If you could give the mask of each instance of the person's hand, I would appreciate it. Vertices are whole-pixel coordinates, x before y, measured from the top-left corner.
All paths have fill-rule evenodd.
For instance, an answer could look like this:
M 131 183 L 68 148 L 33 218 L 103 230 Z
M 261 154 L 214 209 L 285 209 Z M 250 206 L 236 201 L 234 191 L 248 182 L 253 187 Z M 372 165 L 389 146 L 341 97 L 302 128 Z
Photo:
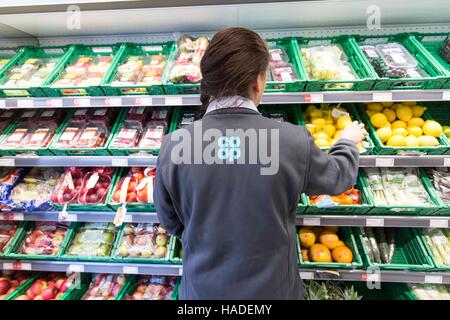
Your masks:
M 356 144 L 362 141 L 367 134 L 368 134 L 366 130 L 364 129 L 364 125 L 362 124 L 358 124 L 358 122 L 357 121 L 353 121 L 353 122 L 341 131 L 340 138 L 345 139 L 347 139 L 352 141 Z

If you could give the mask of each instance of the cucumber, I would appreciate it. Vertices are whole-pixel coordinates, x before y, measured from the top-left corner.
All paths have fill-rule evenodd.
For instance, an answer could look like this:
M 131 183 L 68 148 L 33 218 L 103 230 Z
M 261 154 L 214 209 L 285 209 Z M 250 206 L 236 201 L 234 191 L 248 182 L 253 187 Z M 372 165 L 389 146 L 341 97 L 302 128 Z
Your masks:
M 378 263 L 382 263 L 381 256 L 380 258 L 380 253 L 376 240 L 373 230 L 369 227 L 367 227 L 366 229 L 365 227 L 366 233 L 367 235 L 372 247 L 373 251 L 374 258 L 374 262 Z
M 379 227 L 381 228 L 375 228 L 375 234 L 377 238 L 378 242 L 377 241 L 380 252 L 380 256 L 383 263 L 389 264 L 389 250 L 385 234 L 384 232 L 384 228 Z
M 366 233 L 363 227 L 360 227 L 360 231 L 362 235 L 364 243 L 367 249 L 368 255 L 370 261 L 373 261 L 374 259 L 373 249 L 369 239 L 368 238 Z

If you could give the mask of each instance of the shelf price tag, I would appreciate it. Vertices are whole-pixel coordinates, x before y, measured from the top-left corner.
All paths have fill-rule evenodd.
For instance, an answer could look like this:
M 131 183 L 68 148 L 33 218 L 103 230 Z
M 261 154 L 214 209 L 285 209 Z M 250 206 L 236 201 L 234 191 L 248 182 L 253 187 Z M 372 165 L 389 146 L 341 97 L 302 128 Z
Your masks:
M 150 106 L 154 103 L 152 103 L 153 99 L 148 97 L 136 97 L 135 100 L 135 104 L 138 106 Z
M 449 227 L 448 220 L 440 219 L 430 219 L 430 220 L 429 224 L 430 228 L 447 228 Z
M 383 227 L 384 225 L 384 219 L 382 218 L 367 218 L 366 221 L 366 226 L 371 227 Z
M 116 167 L 127 167 L 128 165 L 128 159 L 124 158 L 112 158 L 111 162 L 111 166 Z
M 17 261 L 16 262 L 8 263 L 3 263 L 3 269 L 6 270 L 24 270 L 28 271 L 32 270 L 32 266 L 31 263 L 24 263 Z
M 34 100 L 22 99 L 18 99 L 17 102 L 17 107 L 22 108 L 33 108 L 34 104 Z
M 320 218 L 303 218 L 303 225 L 306 226 L 319 226 L 321 225 L 321 221 Z
M 174 106 L 184 105 L 183 104 L 182 97 L 178 97 L 176 96 L 172 97 L 170 96 L 166 96 L 165 99 L 165 105 Z
M 300 274 L 300 278 L 303 280 L 310 280 L 314 279 L 314 273 L 312 272 L 304 272 L 300 271 L 299 274 Z
M 394 166 L 394 158 L 376 158 L 375 161 L 375 166 L 378 167 L 390 167 Z
M 70 264 L 67 269 L 67 272 L 84 272 L 84 265 L 78 264 Z
M 131 223 L 133 220 L 133 219 L 132 215 L 125 215 L 123 219 L 123 222 L 127 223 Z
M 372 99 L 375 102 L 385 102 L 392 101 L 392 93 L 390 92 L 373 92 Z
M 122 98 L 118 97 L 112 97 L 110 98 L 105 98 L 105 106 L 121 106 L 122 104 Z
M 137 274 L 139 273 L 138 268 L 139 267 L 131 266 L 124 266 L 123 269 L 123 273 L 126 274 Z
M 0 166 L 5 167 L 14 167 L 15 165 L 15 159 L 11 158 L 0 158 Z
M 46 100 L 46 104 L 48 107 L 59 108 L 63 107 L 63 100 L 61 99 L 48 99 L 50 100 Z
M 323 94 L 319 93 L 321 94 L 305 94 L 304 97 L 304 102 L 309 103 L 322 103 L 323 101 Z
M 446 101 L 450 101 L 450 90 L 444 90 L 442 93 L 442 100 Z
M 444 158 L 444 165 L 443 163 L 444 167 L 450 167 L 450 158 Z
M 80 107 L 87 107 L 91 106 L 91 102 L 90 98 L 76 98 L 78 99 L 74 99 L 74 105 Z
M 443 277 L 439 275 L 425 275 L 424 282 L 424 283 L 441 284 L 443 283 Z
M 6 101 L 4 99 L 0 99 L 0 108 L 5 108 L 6 106 Z
M 183 267 L 179 267 L 178 271 L 178 275 L 181 276 L 182 276 L 183 272 Z

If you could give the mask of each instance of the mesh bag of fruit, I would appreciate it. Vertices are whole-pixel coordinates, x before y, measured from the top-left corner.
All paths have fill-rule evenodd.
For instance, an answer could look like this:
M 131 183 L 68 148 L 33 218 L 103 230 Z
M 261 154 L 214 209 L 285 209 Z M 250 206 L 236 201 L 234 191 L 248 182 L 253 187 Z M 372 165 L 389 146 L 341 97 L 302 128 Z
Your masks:
M 140 168 L 132 167 L 126 176 L 121 178 L 119 182 L 116 186 L 113 195 L 112 202 L 116 204 L 139 203 L 153 203 L 153 196 L 154 182 L 156 174 L 156 168 L 148 167 L 150 168 Z

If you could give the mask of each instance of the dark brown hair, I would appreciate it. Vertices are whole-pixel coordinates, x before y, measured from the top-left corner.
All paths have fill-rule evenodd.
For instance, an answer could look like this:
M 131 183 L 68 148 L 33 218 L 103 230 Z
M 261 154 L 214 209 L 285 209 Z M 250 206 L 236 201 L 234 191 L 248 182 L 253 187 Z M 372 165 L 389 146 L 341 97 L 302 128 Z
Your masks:
M 202 74 L 201 89 L 201 102 L 205 108 L 211 100 L 226 96 L 234 96 L 236 95 L 248 98 L 249 91 L 251 86 L 256 80 L 257 76 L 266 72 L 269 61 L 269 53 L 265 42 L 257 33 L 251 30 L 243 28 L 229 28 L 218 32 L 213 37 L 208 47 L 205 52 L 200 65 Z

